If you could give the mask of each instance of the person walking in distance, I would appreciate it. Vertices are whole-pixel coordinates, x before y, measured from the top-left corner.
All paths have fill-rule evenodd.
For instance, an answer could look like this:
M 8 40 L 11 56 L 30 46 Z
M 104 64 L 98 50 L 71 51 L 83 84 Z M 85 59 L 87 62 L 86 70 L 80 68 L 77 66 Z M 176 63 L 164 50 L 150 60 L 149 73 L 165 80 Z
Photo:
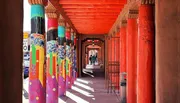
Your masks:
M 92 56 L 91 54 L 89 58 L 90 64 L 91 66 L 92 64 Z

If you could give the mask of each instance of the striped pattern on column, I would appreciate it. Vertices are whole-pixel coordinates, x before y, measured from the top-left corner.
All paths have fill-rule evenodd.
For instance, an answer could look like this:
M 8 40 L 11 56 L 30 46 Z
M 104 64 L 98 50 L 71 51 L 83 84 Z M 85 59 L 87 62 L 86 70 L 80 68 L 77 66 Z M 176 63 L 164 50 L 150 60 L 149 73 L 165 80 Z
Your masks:
M 44 41 L 45 25 L 44 10 L 44 6 L 42 5 L 38 5 L 38 4 L 36 5 L 31 5 L 31 27 L 30 44 L 31 48 L 30 49 L 30 60 L 29 77 L 29 103 L 44 103 L 46 102 L 45 95 L 45 86 L 46 86 L 45 82 L 45 78 L 44 59 Z
M 76 33 L 74 33 L 74 59 L 73 60 L 74 66 L 73 70 L 74 68 L 73 72 L 74 70 L 73 78 L 74 76 L 74 80 L 76 80 L 77 76 L 77 60 L 76 55 L 77 51 L 76 53 L 77 48 L 76 50 L 77 46 L 76 45 Z
M 66 30 L 66 34 L 65 32 L 66 38 L 66 89 L 70 89 L 71 87 L 71 70 L 72 72 L 71 68 L 72 70 L 71 56 L 72 56 L 71 53 L 71 46 L 70 48 L 71 38 L 70 30 L 67 26 Z
M 59 82 L 58 91 L 58 96 L 60 97 L 65 95 L 66 89 L 66 75 L 65 60 L 65 48 L 64 44 L 65 40 L 65 30 L 64 26 L 58 26 L 58 63 L 59 75 L 59 79 L 58 84 Z
M 46 79 L 47 77 L 46 86 L 46 99 L 47 103 L 58 103 L 58 81 L 57 64 L 57 40 L 56 42 L 57 35 L 57 31 L 58 23 L 57 18 L 48 18 L 48 23 L 47 40 L 47 50 L 46 54 L 47 52 L 46 58 L 47 56 L 47 63 L 46 61 L 47 66 L 46 71 Z
M 74 76 L 74 32 L 71 32 L 71 55 L 72 53 L 71 60 L 72 65 L 71 76 L 71 85 L 74 84 L 74 79 L 75 81 Z

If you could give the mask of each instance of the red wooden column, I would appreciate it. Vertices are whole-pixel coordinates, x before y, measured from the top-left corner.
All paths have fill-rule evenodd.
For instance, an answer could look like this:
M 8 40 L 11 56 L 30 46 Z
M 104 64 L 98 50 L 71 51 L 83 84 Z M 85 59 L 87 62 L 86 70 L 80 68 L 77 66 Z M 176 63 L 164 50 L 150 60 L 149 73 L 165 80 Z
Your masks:
M 127 21 L 122 21 L 122 24 L 120 28 L 120 73 L 126 72 L 126 25 Z
M 127 55 L 127 60 L 125 61 L 127 61 L 126 65 L 127 69 L 127 103 L 136 103 L 136 75 L 137 71 L 136 73 L 137 64 L 136 66 L 137 59 L 136 61 L 137 57 L 137 48 L 136 50 L 137 46 L 137 18 L 136 20 L 138 12 L 137 10 L 130 10 L 129 13 L 127 23 L 127 33 L 126 38 L 127 36 L 126 40 L 127 46 L 126 48 L 127 52 L 126 57 Z
M 128 21 L 124 20 L 121 22 L 120 29 L 120 85 L 121 83 L 120 88 L 120 99 L 121 97 L 120 102 L 124 103 L 125 101 L 126 103 L 126 28 L 127 22 Z
M 138 47 L 137 52 L 138 50 L 137 61 L 137 103 L 154 103 L 154 93 L 153 84 L 153 67 L 154 49 L 154 27 L 153 6 L 149 4 L 146 4 L 142 3 L 139 9 L 139 19 L 138 30 L 139 28 L 138 35 Z

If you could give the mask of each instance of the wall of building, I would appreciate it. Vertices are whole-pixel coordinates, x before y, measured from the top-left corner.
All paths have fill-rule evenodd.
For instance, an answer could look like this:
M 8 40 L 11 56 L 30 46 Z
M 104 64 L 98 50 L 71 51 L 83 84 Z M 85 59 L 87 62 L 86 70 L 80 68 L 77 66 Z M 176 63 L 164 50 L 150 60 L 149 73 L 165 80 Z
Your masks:
M 155 6 L 156 12 L 156 61 L 156 103 L 180 103 L 180 1 L 178 0 L 172 0 L 174 1 L 166 0 L 156 0 L 156 8 Z
M 15 0 L 2 0 L 0 4 L 0 11 L 2 15 L 0 17 L 0 29 L 1 33 L 0 40 L 0 103 L 22 103 L 22 51 L 23 31 L 23 0 L 13 1 Z

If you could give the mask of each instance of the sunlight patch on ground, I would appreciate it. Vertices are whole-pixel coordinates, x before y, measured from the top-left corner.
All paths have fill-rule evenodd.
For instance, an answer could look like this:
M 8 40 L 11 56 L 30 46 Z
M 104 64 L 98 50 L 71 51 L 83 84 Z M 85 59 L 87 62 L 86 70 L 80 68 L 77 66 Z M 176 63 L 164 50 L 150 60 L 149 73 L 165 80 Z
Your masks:
M 65 101 L 60 98 L 58 98 L 58 103 L 67 103 Z
M 81 89 L 74 86 L 73 85 L 71 89 L 80 93 L 88 97 L 93 97 L 95 96 L 91 95 L 92 94 L 86 91 L 82 90 Z
M 91 83 L 92 85 L 93 83 L 94 82 L 84 80 L 82 79 L 77 78 L 77 81 L 80 82 L 87 84 Z
M 94 89 L 86 85 L 80 83 L 76 81 L 75 80 L 74 84 L 81 87 L 91 91 L 94 92 Z
M 94 75 L 91 75 L 91 74 L 84 71 L 83 72 L 83 73 L 88 75 L 92 77 L 94 77 Z
M 89 102 L 73 94 L 68 91 L 66 91 L 66 96 L 70 98 L 78 103 L 89 103 Z

